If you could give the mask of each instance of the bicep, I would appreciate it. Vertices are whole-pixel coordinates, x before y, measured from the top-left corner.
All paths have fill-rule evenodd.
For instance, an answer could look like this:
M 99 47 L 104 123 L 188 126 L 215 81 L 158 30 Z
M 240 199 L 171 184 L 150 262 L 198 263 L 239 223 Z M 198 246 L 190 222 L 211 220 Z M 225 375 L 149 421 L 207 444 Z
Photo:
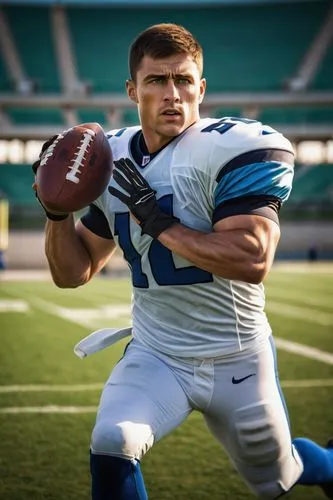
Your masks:
M 222 238 L 232 239 L 234 243 L 244 250 L 244 252 L 253 252 L 267 265 L 269 269 L 273 261 L 275 253 L 280 237 L 280 229 L 278 224 L 269 218 L 258 215 L 250 214 L 244 215 L 237 215 L 224 218 L 214 224 L 214 232 L 219 233 Z
M 76 230 L 88 253 L 91 261 L 91 275 L 92 275 L 99 271 L 107 262 L 113 253 L 116 246 L 114 240 L 111 238 L 106 238 L 99 236 L 86 227 L 79 219 L 76 224 Z

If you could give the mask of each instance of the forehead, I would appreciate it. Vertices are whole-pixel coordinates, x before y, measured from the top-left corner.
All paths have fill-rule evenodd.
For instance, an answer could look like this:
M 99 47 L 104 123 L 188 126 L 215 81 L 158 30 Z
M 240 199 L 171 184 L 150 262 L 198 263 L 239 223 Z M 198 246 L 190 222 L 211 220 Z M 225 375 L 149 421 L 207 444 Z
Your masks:
M 158 75 L 168 75 L 191 74 L 194 76 L 196 75 L 200 78 L 199 69 L 192 57 L 186 54 L 176 54 L 169 57 L 161 59 L 155 59 L 147 55 L 143 57 L 136 76 L 140 79 L 145 78 L 148 74 Z

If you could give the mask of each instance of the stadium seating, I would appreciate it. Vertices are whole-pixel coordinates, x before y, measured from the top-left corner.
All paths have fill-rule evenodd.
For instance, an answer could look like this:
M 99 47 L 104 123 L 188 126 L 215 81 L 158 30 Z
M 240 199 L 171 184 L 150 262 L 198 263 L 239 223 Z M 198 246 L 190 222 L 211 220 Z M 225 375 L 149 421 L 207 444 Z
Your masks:
M 207 94 L 252 92 L 256 95 L 268 92 L 292 94 L 287 85 L 297 73 L 299 67 L 327 17 L 332 0 L 302 0 L 293 2 L 274 2 L 233 5 L 228 2 L 222 5 L 173 6 L 130 7 L 116 6 L 66 5 L 66 1 L 60 3 L 65 12 L 73 51 L 75 67 L 79 81 L 87 85 L 87 95 L 125 94 L 125 81 L 129 74 L 127 64 L 129 44 L 139 31 L 154 23 L 163 22 L 176 22 L 188 27 L 199 39 L 204 49 L 205 57 L 204 73 L 208 82 Z M 52 6 L 16 5 L 6 2 L 2 7 L 26 76 L 36 84 L 35 96 L 51 95 L 62 96 L 64 89 L 56 54 L 55 34 L 52 28 Z M 68 109 L 50 105 L 42 107 L 4 105 L 0 112 L 0 132 L 6 124 L 6 117 L 11 126 L 21 128 L 35 126 L 46 132 L 53 127 L 68 128 L 70 121 L 85 122 L 97 121 L 106 129 L 137 124 L 138 116 L 135 108 L 118 109 L 113 118 L 108 107 L 84 107 L 82 103 L 67 114 Z M 330 139 L 333 122 L 333 106 L 302 105 L 255 107 L 240 105 L 234 101 L 228 106 L 216 106 L 208 111 L 209 116 L 247 116 L 255 118 L 283 130 L 283 126 L 303 129 L 309 125 L 314 131 L 328 125 L 322 140 Z M 319 165 L 308 169 L 297 168 L 293 192 L 287 207 L 303 207 L 307 202 L 319 207 L 328 202 L 333 208 L 333 165 Z M 0 165 L 0 189 L 10 200 L 12 206 L 32 206 L 36 203 L 31 192 L 32 177 L 30 168 L 24 165 Z M 333 91 L 333 45 L 331 45 L 310 82 L 308 91 Z M 0 58 L 0 92 L 15 92 L 14 83 L 3 58 Z M 22 133 L 23 140 L 29 138 Z
M 291 205 L 311 205 L 324 206 L 325 204 L 332 205 L 333 201 L 333 165 L 324 164 L 308 167 L 304 167 L 296 171 L 290 202 Z
M 24 165 L 0 165 L 0 196 L 8 199 L 10 205 L 25 206 L 34 205 L 36 202 L 32 189 L 32 185 L 34 177 L 30 166 Z
M 70 7 L 66 8 L 80 79 L 91 84 L 95 92 L 124 92 L 124 82 L 128 75 L 127 60 L 128 46 L 135 35 L 150 24 L 170 21 L 184 24 L 197 35 L 205 50 L 205 73 L 209 81 L 208 92 L 263 90 L 281 89 L 287 79 L 291 77 L 324 19 L 327 12 L 329 1 L 308 1 L 300 6 L 298 2 L 289 4 L 238 6 L 225 6 L 218 8 L 192 8 L 190 14 L 187 7 L 177 8 L 132 8 L 130 17 L 128 8 L 90 8 Z M 55 92 L 60 90 L 59 76 L 50 29 L 50 12 L 48 7 L 26 7 L 5 5 L 4 9 L 25 69 L 28 75 L 37 82 L 40 91 Z M 333 48 L 323 63 L 315 83 L 318 88 L 332 88 L 333 65 Z M 0 89 L 8 89 L 8 77 L 0 63 Z
M 53 42 L 51 37 L 50 24 L 49 8 L 29 6 L 21 6 L 6 6 L 4 10 L 14 37 L 16 46 L 22 60 L 23 66 L 28 76 L 35 81 L 40 91 L 47 92 L 60 92 L 59 74 L 57 68 Z M 6 82 L 1 82 L 1 88 L 6 86 Z

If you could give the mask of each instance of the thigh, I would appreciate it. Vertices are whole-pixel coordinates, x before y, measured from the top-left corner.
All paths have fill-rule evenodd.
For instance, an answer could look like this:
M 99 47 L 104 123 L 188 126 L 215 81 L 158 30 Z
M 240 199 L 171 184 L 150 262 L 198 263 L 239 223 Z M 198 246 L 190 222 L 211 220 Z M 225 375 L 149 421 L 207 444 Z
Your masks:
M 287 410 L 278 380 L 274 347 L 270 338 L 264 348 L 257 353 L 244 356 L 229 362 L 219 364 L 216 368 L 214 393 L 209 410 L 205 416 L 206 421 L 212 433 L 223 445 L 237 469 L 255 492 L 265 498 L 264 493 L 267 487 L 267 498 L 273 498 L 282 492 L 288 490 L 297 480 L 302 470 L 300 460 L 292 446 Z
M 114 368 L 103 390 L 97 414 L 96 425 L 103 421 L 107 421 L 113 425 L 122 426 L 135 437 L 139 451 L 136 455 L 145 453 L 155 441 L 160 439 L 182 423 L 192 410 L 187 397 L 168 365 L 149 350 L 132 341 L 128 347 L 124 356 Z

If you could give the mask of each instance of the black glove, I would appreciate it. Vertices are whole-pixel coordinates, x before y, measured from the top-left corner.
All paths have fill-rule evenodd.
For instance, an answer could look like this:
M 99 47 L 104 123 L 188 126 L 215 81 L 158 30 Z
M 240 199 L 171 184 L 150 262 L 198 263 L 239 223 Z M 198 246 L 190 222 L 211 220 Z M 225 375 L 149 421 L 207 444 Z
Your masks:
M 36 186 L 34 183 L 33 187 L 35 191 L 35 195 L 40 204 L 44 210 L 47 217 L 49 219 L 53 221 L 60 221 L 65 219 L 70 215 L 66 213 L 62 214 L 56 214 L 48 211 L 44 205 L 39 197 L 37 191 Z M 38 169 L 40 165 L 40 161 L 43 155 L 46 150 L 58 137 L 58 135 L 54 135 L 45 142 L 44 143 L 40 152 L 38 160 L 36 161 L 32 164 L 32 169 L 35 175 L 36 175 Z
M 40 161 L 43 155 L 46 150 L 59 136 L 60 135 L 54 135 L 45 142 L 44 143 L 42 146 L 41 152 L 39 153 L 39 157 L 37 161 L 35 161 L 32 165 L 32 169 L 35 175 L 37 172 L 37 170 L 40 164 Z
M 125 204 L 126 204 L 130 211 L 138 221 L 142 229 L 142 233 L 150 235 L 152 238 L 156 238 L 166 229 L 179 220 L 162 212 L 156 200 L 155 192 L 141 174 L 137 170 L 131 160 L 123 158 L 114 162 L 113 178 L 128 195 L 128 197 L 122 192 L 111 186 L 107 190 Z

